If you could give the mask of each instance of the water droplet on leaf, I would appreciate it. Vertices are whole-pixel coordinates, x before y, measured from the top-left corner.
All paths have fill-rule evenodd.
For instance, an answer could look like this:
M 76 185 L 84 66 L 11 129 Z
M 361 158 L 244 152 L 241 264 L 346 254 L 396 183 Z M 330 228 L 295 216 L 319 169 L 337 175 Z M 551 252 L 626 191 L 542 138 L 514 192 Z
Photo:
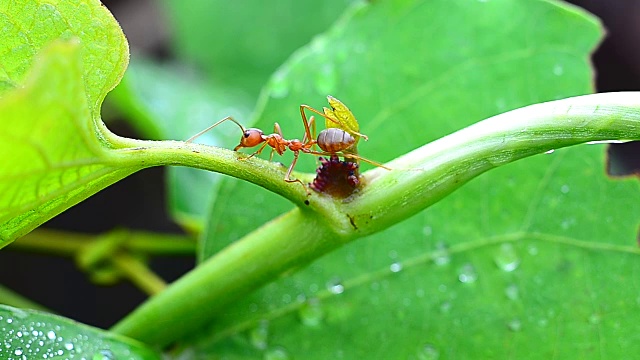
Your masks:
M 521 330 L 522 326 L 522 325 L 521 321 L 517 319 L 513 319 L 507 323 L 507 326 L 510 331 L 517 332 Z
M 436 247 L 434 256 L 433 260 L 435 265 L 440 266 L 446 265 L 450 263 L 451 259 L 447 245 L 443 242 L 438 242 L 437 244 L 436 242 Z
M 424 345 L 418 353 L 417 356 L 419 360 L 434 360 L 438 359 L 440 354 L 438 350 L 436 349 L 434 345 L 430 344 L 426 344 L 428 345 Z
M 390 271 L 394 273 L 400 272 L 402 270 L 402 266 L 401 264 L 396 262 L 397 263 L 392 263 L 390 266 Z
M 504 271 L 509 272 L 514 271 L 519 265 L 521 261 L 514 247 L 511 243 L 503 243 L 499 248 L 497 252 L 494 257 L 494 261 L 497 266 Z
M 505 288 L 505 294 L 508 299 L 513 300 L 518 300 L 519 298 L 519 290 L 517 286 L 513 284 L 511 284 Z
M 290 358 L 287 352 L 284 348 L 280 347 L 276 347 L 278 348 L 270 349 L 264 353 L 264 359 L 266 360 L 287 360 Z
M 310 299 L 304 304 L 300 308 L 298 312 L 299 317 L 302 323 L 307 326 L 315 327 L 320 326 L 324 317 L 324 312 L 318 299 Z
M 473 265 L 469 264 L 464 264 L 460 270 L 458 276 L 459 281 L 463 283 L 473 283 L 478 279 L 478 275 Z
M 250 331 L 249 336 L 250 343 L 257 349 L 262 350 L 266 349 L 268 344 L 268 329 L 269 325 L 268 321 L 264 320 L 259 322 L 257 326 Z

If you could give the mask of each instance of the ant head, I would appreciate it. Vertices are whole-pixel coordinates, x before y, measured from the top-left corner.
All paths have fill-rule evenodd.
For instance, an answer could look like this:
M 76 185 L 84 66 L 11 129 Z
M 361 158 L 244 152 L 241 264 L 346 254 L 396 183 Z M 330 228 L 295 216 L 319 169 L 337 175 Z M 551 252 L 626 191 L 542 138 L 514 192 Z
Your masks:
M 255 128 L 245 129 L 241 138 L 239 147 L 252 147 L 256 146 L 264 141 L 263 135 L 263 131 L 259 129 Z

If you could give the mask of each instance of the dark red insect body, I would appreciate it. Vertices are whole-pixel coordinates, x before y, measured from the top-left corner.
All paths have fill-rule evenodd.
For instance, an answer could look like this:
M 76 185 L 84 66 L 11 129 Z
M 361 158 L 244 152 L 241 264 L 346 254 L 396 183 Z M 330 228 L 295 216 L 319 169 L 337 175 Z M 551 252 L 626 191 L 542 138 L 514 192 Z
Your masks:
M 309 186 L 317 192 L 340 198 L 346 198 L 356 191 L 360 182 L 358 175 L 358 163 L 347 161 L 341 161 L 337 155 L 331 155 L 330 159 L 319 158 L 321 165 L 316 171 L 317 174 L 314 180 Z

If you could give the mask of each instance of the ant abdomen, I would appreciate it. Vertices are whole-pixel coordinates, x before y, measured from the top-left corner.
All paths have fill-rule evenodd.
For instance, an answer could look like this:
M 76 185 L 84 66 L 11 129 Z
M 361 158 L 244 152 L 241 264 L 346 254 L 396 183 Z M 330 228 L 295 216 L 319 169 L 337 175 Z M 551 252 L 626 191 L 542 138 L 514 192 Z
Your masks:
M 339 128 L 328 128 L 320 132 L 317 138 L 317 145 L 324 151 L 330 153 L 336 153 L 347 149 L 351 147 L 355 142 L 355 138 L 351 135 L 345 131 Z

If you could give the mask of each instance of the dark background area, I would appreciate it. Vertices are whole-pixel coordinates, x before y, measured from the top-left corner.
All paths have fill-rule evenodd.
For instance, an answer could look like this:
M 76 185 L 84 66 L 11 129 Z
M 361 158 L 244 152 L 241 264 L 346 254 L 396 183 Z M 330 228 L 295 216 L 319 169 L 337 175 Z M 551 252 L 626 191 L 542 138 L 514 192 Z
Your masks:
M 133 309 L 147 297 L 130 283 L 121 283 L 115 286 L 103 287 L 93 285 L 85 275 L 77 269 L 72 260 L 58 257 L 12 251 L 11 246 L 0 252 L 0 283 L 60 314 L 85 323 L 101 327 L 109 327 Z M 90 233 L 101 233 L 117 227 L 164 232 L 181 232 L 171 220 L 166 211 L 164 195 L 164 168 L 151 168 L 135 174 L 89 198 L 45 224 L 51 228 Z M 640 12 L 640 2 L 636 0 L 573 0 L 574 4 L 581 6 L 600 17 L 608 30 L 608 35 L 593 57 L 596 74 L 596 87 L 598 92 L 629 90 L 640 90 Z M 121 24 L 130 43 L 133 56 L 138 53 L 163 58 L 172 58 L 169 42 L 170 34 L 157 0 L 113 0 L 104 2 Z M 194 258 L 156 258 L 151 261 L 152 268 L 168 281 L 174 280 L 194 266 Z M 123 121 L 109 122 L 109 126 L 116 134 L 132 137 L 141 137 L 129 129 Z

